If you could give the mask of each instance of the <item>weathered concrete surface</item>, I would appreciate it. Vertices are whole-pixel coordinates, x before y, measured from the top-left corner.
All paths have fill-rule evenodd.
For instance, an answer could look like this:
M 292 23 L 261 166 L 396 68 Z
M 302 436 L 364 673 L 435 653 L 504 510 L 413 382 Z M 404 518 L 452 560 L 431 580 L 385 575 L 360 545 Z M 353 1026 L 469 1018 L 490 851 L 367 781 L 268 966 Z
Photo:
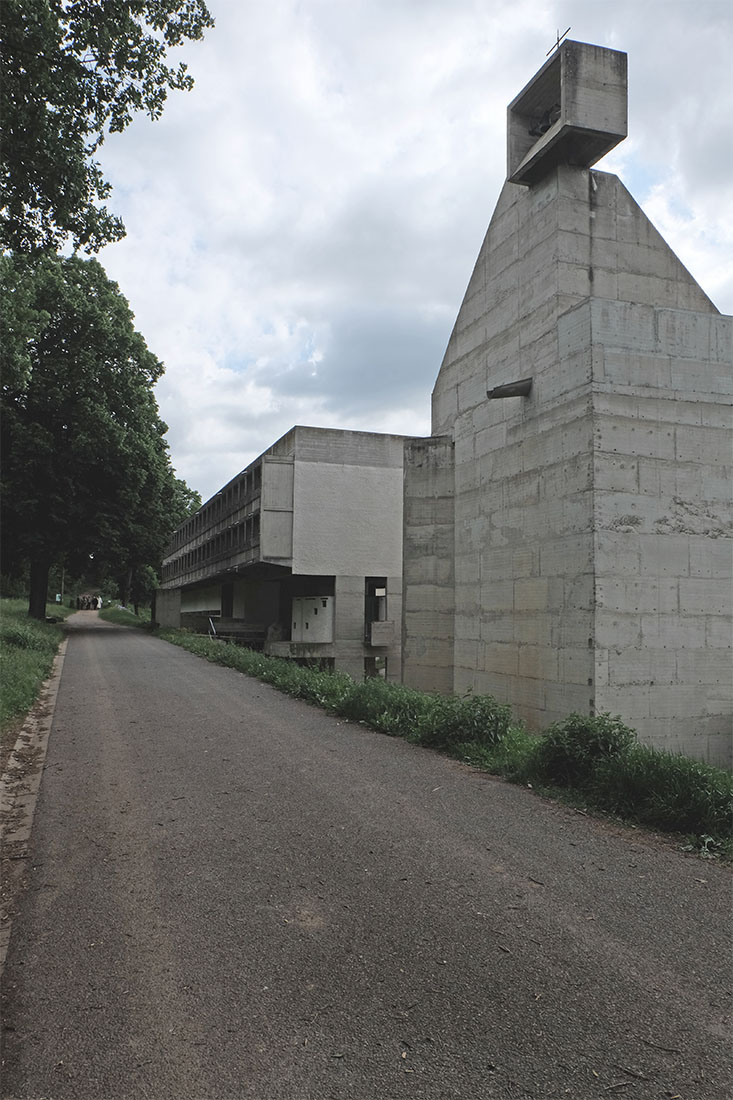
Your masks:
M 453 688 L 453 643 L 455 624 L 454 606 L 455 602 L 454 539 L 455 535 L 454 492 L 455 487 L 454 446 L 451 437 L 405 440 L 404 490 L 403 599 L 402 640 L 403 680 L 418 690 L 451 692 Z
M 244 1099 L 538 1098 L 683 1097 L 687 1100 L 723 1100 L 730 1095 L 729 873 L 637 835 L 599 824 L 423 750 L 326 717 L 233 672 L 213 667 L 152 638 L 100 624 L 89 612 L 86 627 L 70 637 L 34 831 L 30 880 L 11 939 L 3 996 L 2 1097 L 20 1100 Z
M 567 39 L 512 102 L 507 110 L 507 177 L 514 183 L 533 184 L 558 163 L 589 167 L 625 138 L 627 131 L 627 56 L 623 52 Z
M 572 711 L 620 713 L 646 743 L 733 767 L 733 684 L 731 680 L 733 537 L 730 434 L 733 381 L 733 318 L 721 316 L 615 175 L 560 166 L 530 189 L 505 183 L 462 303 L 433 394 L 433 434 L 455 441 L 453 538 L 445 557 L 455 575 L 453 602 L 444 582 L 425 588 L 426 603 L 439 599 L 454 612 L 454 636 L 437 634 L 431 621 L 405 617 L 405 652 L 432 644 L 453 690 L 493 693 L 539 730 Z M 531 376 L 530 396 L 489 401 L 486 390 Z M 405 509 L 405 548 L 413 542 L 413 514 Z M 431 530 L 423 520 L 418 533 L 429 544 Z M 446 530 L 436 522 L 432 528 L 446 544 Z M 404 679 L 414 676 L 408 661 Z
M 332 660 L 335 668 L 360 679 L 376 657 L 385 659 L 386 678 L 401 680 L 401 629 L 394 630 L 389 639 L 376 650 L 365 643 L 365 589 L 367 580 L 380 577 L 386 590 L 387 620 L 402 624 L 402 532 L 403 436 L 296 425 L 183 523 L 173 535 L 163 567 L 163 586 L 157 599 L 162 624 L 202 630 L 209 614 L 277 627 L 278 638 L 268 639 L 267 652 L 280 656 Z M 335 597 L 334 635 L 303 648 L 303 639 L 291 636 L 293 598 Z

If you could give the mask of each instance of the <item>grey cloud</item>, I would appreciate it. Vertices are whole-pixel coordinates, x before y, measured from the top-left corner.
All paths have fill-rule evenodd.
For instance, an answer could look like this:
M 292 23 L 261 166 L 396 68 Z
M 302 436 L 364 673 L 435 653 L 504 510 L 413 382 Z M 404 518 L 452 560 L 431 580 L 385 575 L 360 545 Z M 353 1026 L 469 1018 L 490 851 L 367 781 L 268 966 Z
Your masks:
M 128 296 L 150 348 L 167 363 L 160 395 L 175 465 L 193 486 L 215 488 L 297 421 L 398 430 L 400 418 L 427 407 L 437 370 L 505 174 L 505 107 L 541 64 L 558 28 L 572 24 L 572 36 L 629 52 L 630 140 L 615 159 L 640 202 L 662 184 L 689 214 L 682 230 L 694 240 L 697 278 L 723 283 L 733 175 L 732 9 L 727 3 L 619 0 L 613 3 L 455 0 L 317 0 L 269 0 L 267 5 L 216 0 L 217 28 L 185 53 L 197 86 L 190 95 L 173 95 L 160 123 L 141 120 L 103 146 L 102 159 L 115 187 L 112 206 L 125 217 L 129 238 L 103 253 L 101 260 Z M 721 309 L 733 309 L 730 291 L 715 298 Z
M 421 315 L 417 308 L 362 303 L 340 311 L 332 317 L 320 350 L 322 357 L 318 363 L 282 364 L 280 369 L 267 367 L 268 384 L 276 395 L 322 400 L 324 410 L 350 417 L 371 413 L 383 406 L 401 407 L 424 403 L 432 389 L 454 318 L 446 312 L 441 315 Z

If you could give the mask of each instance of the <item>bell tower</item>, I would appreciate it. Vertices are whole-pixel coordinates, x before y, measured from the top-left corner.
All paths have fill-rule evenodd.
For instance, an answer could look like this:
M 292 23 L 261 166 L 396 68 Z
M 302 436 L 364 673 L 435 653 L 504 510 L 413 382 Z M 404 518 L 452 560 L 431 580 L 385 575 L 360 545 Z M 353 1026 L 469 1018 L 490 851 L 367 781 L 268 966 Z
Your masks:
M 627 55 L 619 51 L 570 40 L 566 40 L 507 108 L 507 178 L 511 182 L 530 186 L 559 164 L 587 168 L 594 164 L 627 136 Z
M 623 52 L 565 40 L 508 107 L 507 176 L 466 290 L 433 391 L 431 439 L 409 443 L 405 458 L 403 667 L 406 683 L 429 690 L 489 692 L 538 730 L 571 713 L 618 712 L 646 743 L 731 766 L 730 595 L 731 541 L 729 407 L 733 366 L 733 320 L 721 315 L 616 176 L 591 167 L 627 135 L 627 58 Z

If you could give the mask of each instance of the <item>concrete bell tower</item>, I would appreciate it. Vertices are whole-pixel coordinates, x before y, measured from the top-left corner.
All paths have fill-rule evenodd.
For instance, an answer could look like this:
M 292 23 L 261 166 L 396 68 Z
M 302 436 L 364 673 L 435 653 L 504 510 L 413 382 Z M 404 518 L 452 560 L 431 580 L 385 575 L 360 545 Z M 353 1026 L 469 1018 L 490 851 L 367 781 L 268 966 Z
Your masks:
M 404 570 L 404 679 L 426 690 L 491 692 L 538 730 L 573 711 L 618 713 L 637 730 L 641 741 L 731 766 L 731 395 L 733 391 L 733 319 L 720 314 L 616 176 L 593 170 L 592 165 L 626 136 L 627 70 L 625 53 L 566 40 L 508 107 L 507 177 L 468 285 L 433 392 L 431 439 L 406 443 Z

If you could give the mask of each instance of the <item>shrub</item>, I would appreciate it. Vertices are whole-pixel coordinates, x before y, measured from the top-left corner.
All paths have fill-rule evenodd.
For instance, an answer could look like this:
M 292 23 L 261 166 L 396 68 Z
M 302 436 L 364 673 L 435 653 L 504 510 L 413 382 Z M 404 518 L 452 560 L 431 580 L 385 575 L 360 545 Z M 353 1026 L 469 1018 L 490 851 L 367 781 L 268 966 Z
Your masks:
M 534 752 L 534 772 L 540 779 L 561 786 L 583 786 L 588 782 L 599 762 L 626 752 L 635 741 L 635 732 L 624 724 L 620 717 L 607 714 L 587 716 L 574 713 L 564 720 L 553 723 L 538 740 Z
M 425 696 L 415 690 L 374 677 L 358 683 L 353 681 L 350 689 L 339 704 L 338 713 L 352 720 L 364 722 L 380 732 L 407 737 L 415 735 L 424 704 Z
M 529 780 L 537 738 L 528 732 L 521 723 L 514 723 L 493 745 L 480 745 L 470 742 L 456 746 L 456 752 L 465 762 L 501 776 L 514 783 L 524 783 Z
M 423 745 L 444 749 L 450 749 L 467 742 L 482 746 L 493 745 L 503 737 L 509 729 L 511 718 L 510 706 L 500 704 L 490 695 L 470 695 L 462 696 L 426 696 L 430 701 L 418 723 L 418 739 Z
M 389 734 L 403 737 L 412 741 L 419 740 L 421 724 L 426 710 L 430 705 L 430 697 L 419 691 L 397 684 L 375 681 L 374 694 L 372 698 L 372 709 L 365 711 L 365 720 L 376 729 Z M 381 703 L 381 709 L 374 710 L 374 703 Z
M 354 688 L 354 682 L 348 675 L 330 670 L 309 667 L 303 670 L 306 674 L 302 687 L 302 697 L 315 705 L 336 713 L 340 713 L 340 709 L 344 700 Z
M 676 832 L 702 834 L 720 837 L 730 836 L 733 819 L 733 774 L 726 771 L 681 755 L 636 744 L 623 753 L 607 757 L 597 764 L 592 781 L 593 798 L 611 812 L 653 827 Z
M 684 757 L 636 744 L 634 732 L 617 717 L 605 714 L 592 717 L 575 714 L 550 726 L 542 738 L 527 733 L 522 724 L 510 724 L 510 708 L 485 695 L 445 696 L 428 694 L 377 678 L 356 682 L 345 674 L 305 666 L 178 631 L 162 631 L 160 635 L 198 655 L 266 681 L 278 689 L 383 732 L 439 749 L 515 782 L 539 781 L 550 786 L 578 787 L 586 804 L 651 827 L 696 835 L 707 843 L 729 838 L 733 816 L 733 774 Z

